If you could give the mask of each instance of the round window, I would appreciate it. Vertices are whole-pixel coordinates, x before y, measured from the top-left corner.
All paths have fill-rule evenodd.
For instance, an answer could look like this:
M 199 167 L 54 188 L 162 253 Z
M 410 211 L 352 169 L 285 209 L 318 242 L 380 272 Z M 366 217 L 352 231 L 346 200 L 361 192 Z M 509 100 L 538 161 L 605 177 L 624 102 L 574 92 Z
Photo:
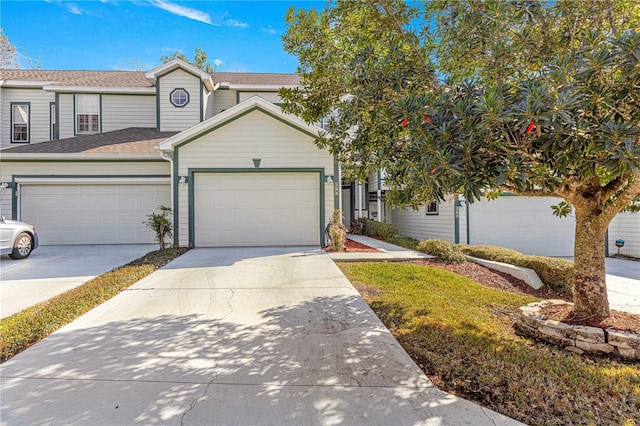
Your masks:
M 187 105 L 189 101 L 189 94 L 185 89 L 179 88 L 173 90 L 170 95 L 170 100 L 173 105 L 177 107 L 183 107 Z

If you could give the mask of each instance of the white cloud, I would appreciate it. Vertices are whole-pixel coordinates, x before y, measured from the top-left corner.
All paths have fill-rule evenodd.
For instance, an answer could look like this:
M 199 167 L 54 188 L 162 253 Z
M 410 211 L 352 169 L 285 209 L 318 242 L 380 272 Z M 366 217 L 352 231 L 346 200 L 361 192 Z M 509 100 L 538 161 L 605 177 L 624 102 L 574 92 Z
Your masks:
M 248 24 L 244 22 L 241 22 L 233 19 L 229 19 L 225 21 L 224 21 L 223 25 L 233 27 L 243 28 L 247 28 L 248 26 Z
M 280 33 L 270 25 L 269 25 L 266 27 L 262 28 L 262 32 L 267 34 L 270 35 L 276 35 Z
M 217 58 L 213 60 L 213 63 L 215 67 L 219 67 L 223 62 L 224 61 L 218 58 Z
M 209 15 L 205 12 L 199 11 L 199 10 L 183 6 L 163 0 L 149 0 L 149 3 L 153 6 L 161 9 L 173 14 L 197 21 L 212 25 L 211 19 Z

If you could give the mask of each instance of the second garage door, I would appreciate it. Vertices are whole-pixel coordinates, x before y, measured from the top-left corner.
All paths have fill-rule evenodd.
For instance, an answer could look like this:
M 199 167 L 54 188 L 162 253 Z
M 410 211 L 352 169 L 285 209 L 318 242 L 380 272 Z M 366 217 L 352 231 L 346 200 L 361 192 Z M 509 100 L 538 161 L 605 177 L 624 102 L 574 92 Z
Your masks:
M 320 179 L 319 173 L 263 172 L 259 173 L 195 173 L 194 194 L 194 219 L 195 245 L 199 247 L 294 245 L 320 245 L 320 199 L 319 195 Z
M 42 245 L 95 244 L 134 244 L 154 242 L 154 235 L 143 222 L 147 219 L 147 215 L 153 213 L 159 205 L 170 205 L 170 186 L 166 184 L 85 184 L 29 185 L 25 184 L 20 187 L 21 220 L 35 225 Z

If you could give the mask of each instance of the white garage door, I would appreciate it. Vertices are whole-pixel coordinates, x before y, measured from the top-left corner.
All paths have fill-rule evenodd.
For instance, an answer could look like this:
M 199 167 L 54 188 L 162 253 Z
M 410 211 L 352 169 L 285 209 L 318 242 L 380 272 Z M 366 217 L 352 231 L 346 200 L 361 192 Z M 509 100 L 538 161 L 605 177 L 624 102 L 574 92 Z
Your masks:
M 154 242 L 154 234 L 142 223 L 147 219 L 147 215 L 153 213 L 159 205 L 170 205 L 170 185 L 162 184 L 89 184 L 85 185 L 69 184 L 47 185 L 32 185 L 22 184 L 20 190 L 21 220 L 35 225 L 42 245 L 88 244 L 134 244 Z
M 470 243 L 474 245 L 483 244 L 502 246 L 514 249 L 526 254 L 553 256 L 573 256 L 574 236 L 575 223 L 572 217 L 560 218 L 553 215 L 551 206 L 556 204 L 561 200 L 555 198 L 547 197 L 533 197 L 505 196 L 492 201 L 477 201 L 470 205 Z
M 292 245 L 318 245 L 320 241 L 320 230 L 319 173 L 274 173 L 264 172 L 262 173 L 201 173 L 195 175 L 194 197 L 195 207 L 195 246 L 202 247 Z

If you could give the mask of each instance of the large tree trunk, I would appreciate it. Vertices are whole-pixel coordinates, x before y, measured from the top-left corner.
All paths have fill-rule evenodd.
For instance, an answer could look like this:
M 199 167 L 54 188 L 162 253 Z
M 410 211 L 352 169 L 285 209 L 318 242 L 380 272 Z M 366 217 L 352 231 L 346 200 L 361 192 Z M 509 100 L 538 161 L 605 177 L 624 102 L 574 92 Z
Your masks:
M 601 317 L 608 317 L 610 314 L 606 284 L 605 265 L 605 247 L 606 225 L 601 224 L 602 220 L 595 214 L 591 212 L 580 211 L 576 209 L 576 221 L 574 255 L 574 264 L 575 268 L 573 290 L 574 311 L 584 314 Z

